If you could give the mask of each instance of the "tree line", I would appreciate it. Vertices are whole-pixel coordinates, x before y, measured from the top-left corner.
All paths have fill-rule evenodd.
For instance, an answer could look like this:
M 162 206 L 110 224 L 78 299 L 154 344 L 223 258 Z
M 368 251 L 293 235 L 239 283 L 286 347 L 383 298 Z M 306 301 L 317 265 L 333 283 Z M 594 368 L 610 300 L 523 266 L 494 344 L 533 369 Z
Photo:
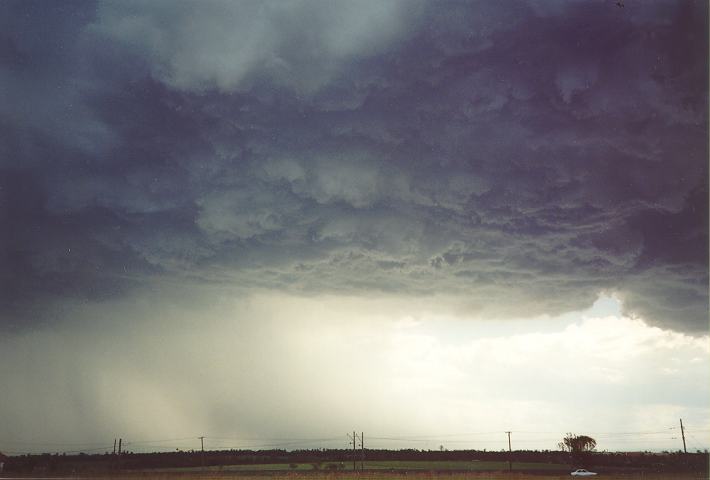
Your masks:
M 284 464 L 308 464 L 317 469 L 321 466 L 326 467 L 328 462 L 344 463 L 353 461 L 353 452 L 349 449 L 325 449 L 291 450 L 272 449 L 268 450 L 228 450 L 199 452 L 199 450 L 152 453 L 94 454 L 80 454 L 76 455 L 56 454 L 25 455 L 8 457 L 5 462 L 5 473 L 51 473 L 56 474 L 79 473 L 99 473 L 108 471 L 231 465 Z M 708 453 L 672 453 L 664 454 L 642 453 L 633 454 L 596 452 L 590 449 L 580 450 L 573 444 L 557 451 L 517 450 L 510 453 L 506 451 L 464 450 L 366 449 L 365 469 L 368 461 L 461 461 L 532 462 L 566 464 L 576 468 L 638 469 L 648 471 L 687 471 L 708 472 Z

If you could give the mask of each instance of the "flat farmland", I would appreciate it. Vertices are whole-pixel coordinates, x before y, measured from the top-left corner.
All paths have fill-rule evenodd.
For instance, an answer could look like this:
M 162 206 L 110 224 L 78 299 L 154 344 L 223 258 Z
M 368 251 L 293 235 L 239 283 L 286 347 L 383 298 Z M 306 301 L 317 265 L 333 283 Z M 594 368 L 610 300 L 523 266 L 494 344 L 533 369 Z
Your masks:
M 507 462 L 470 460 L 466 461 L 448 461 L 384 460 L 364 462 L 365 469 L 354 471 L 352 462 L 328 461 L 312 463 L 276 463 L 140 469 L 116 471 L 97 470 L 71 474 L 50 474 L 46 472 L 19 474 L 6 473 L 0 475 L 0 479 L 58 479 L 145 480 L 297 480 L 515 480 L 556 480 L 576 478 L 569 475 L 573 468 L 566 464 L 538 462 L 513 462 L 511 472 Z M 707 467 L 695 472 L 660 472 L 647 469 L 596 468 L 591 466 L 590 470 L 598 472 L 598 480 L 709 480 Z
M 401 473 L 423 471 L 448 472 L 458 472 L 507 471 L 509 467 L 507 462 L 485 461 L 406 461 L 389 460 L 385 461 L 365 461 L 364 466 L 366 471 L 365 475 L 376 472 L 371 471 L 393 471 Z M 321 462 L 316 470 L 313 463 L 300 463 L 290 464 L 286 463 L 229 465 L 205 467 L 153 469 L 151 473 L 194 472 L 240 472 L 244 473 L 255 472 L 263 472 L 324 473 L 342 473 L 353 472 L 353 462 Z M 552 463 L 530 462 L 513 462 L 512 467 L 514 471 L 526 472 L 531 471 L 542 471 L 567 472 L 571 470 L 567 465 Z M 357 461 L 357 470 L 361 464 Z
M 442 471 L 396 472 L 368 471 L 363 473 L 345 472 L 295 472 L 281 473 L 272 471 L 260 473 L 248 473 L 233 471 L 205 471 L 199 472 L 193 471 L 149 472 L 148 471 L 110 475 L 85 475 L 72 477 L 4 476 L 0 474 L 0 478 L 15 479 L 36 479 L 45 478 L 82 480 L 91 478 L 105 480 L 167 480 L 171 479 L 186 480 L 343 480 L 500 480 L 567 480 L 573 478 L 567 473 L 551 474 L 547 473 L 495 472 L 450 472 Z M 610 474 L 601 474 L 596 478 L 602 480 L 708 480 L 707 474 L 672 473 L 640 473 Z
M 143 471 L 114 477 L 123 480 L 166 480 L 172 478 L 188 480 L 222 480 L 226 479 L 245 480 L 435 480 L 556 480 L 576 478 L 569 475 L 572 470 L 568 465 L 549 463 L 513 462 L 513 472 L 508 471 L 508 462 L 464 461 L 365 461 L 365 472 L 352 471 L 352 462 L 323 462 L 316 470 L 311 463 L 288 464 L 232 465 L 217 467 L 170 469 Z M 616 480 L 708 480 L 707 470 L 701 473 L 673 472 L 662 473 L 641 471 L 606 473 L 603 469 L 591 470 L 600 472 L 598 476 L 592 478 Z

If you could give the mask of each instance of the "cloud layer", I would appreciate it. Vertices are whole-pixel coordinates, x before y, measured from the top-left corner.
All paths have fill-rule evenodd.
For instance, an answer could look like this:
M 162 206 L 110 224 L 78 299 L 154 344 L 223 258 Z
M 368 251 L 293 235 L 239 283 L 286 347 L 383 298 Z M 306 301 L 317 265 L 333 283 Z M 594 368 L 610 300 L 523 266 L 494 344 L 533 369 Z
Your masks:
M 447 9 L 425 2 L 304 2 L 90 2 L 53 5 L 4 1 L 0 42 L 0 214 L 2 219 L 0 289 L 3 324 L 18 329 L 59 318 L 56 303 L 106 301 L 173 284 L 313 294 L 445 296 L 474 316 L 489 317 L 553 314 L 586 308 L 603 292 L 617 292 L 627 312 L 660 326 L 695 333 L 708 329 L 707 6 L 702 2 L 651 2 L 619 8 L 612 2 L 452 2 Z

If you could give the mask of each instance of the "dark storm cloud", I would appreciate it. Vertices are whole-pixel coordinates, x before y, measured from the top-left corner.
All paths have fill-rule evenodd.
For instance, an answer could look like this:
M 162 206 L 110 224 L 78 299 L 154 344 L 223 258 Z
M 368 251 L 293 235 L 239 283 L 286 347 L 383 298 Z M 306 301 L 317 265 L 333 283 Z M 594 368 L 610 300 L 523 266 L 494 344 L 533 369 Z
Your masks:
M 453 296 L 470 312 L 488 316 L 551 314 L 588 307 L 601 291 L 618 291 L 627 311 L 660 326 L 695 332 L 707 328 L 707 6 L 702 2 L 651 2 L 618 8 L 614 2 L 396 2 L 299 2 L 130 2 L 47 4 L 4 3 L 0 66 L 4 101 L 0 105 L 3 317 L 9 325 L 43 317 L 42 307 L 55 297 L 88 300 L 122 296 L 166 280 L 306 292 L 441 294 Z

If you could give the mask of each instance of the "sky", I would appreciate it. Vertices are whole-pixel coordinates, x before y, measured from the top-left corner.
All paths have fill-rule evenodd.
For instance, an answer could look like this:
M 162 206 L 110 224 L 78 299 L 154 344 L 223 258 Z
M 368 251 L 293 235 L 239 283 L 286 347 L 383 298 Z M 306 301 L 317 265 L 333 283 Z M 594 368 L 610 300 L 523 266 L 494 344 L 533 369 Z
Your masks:
M 689 451 L 710 447 L 710 343 L 708 311 L 708 5 L 702 1 L 511 0 L 506 2 L 434 0 L 77 1 L 0 1 L 0 379 L 0 452 L 108 451 L 118 437 L 134 452 L 196 448 L 204 435 L 206 448 L 271 447 L 292 448 L 347 447 L 347 432 L 362 431 L 371 448 L 505 448 L 511 430 L 514 448 L 555 449 L 565 432 L 593 435 L 600 450 L 676 450 L 682 447 L 678 420 L 683 419 Z

